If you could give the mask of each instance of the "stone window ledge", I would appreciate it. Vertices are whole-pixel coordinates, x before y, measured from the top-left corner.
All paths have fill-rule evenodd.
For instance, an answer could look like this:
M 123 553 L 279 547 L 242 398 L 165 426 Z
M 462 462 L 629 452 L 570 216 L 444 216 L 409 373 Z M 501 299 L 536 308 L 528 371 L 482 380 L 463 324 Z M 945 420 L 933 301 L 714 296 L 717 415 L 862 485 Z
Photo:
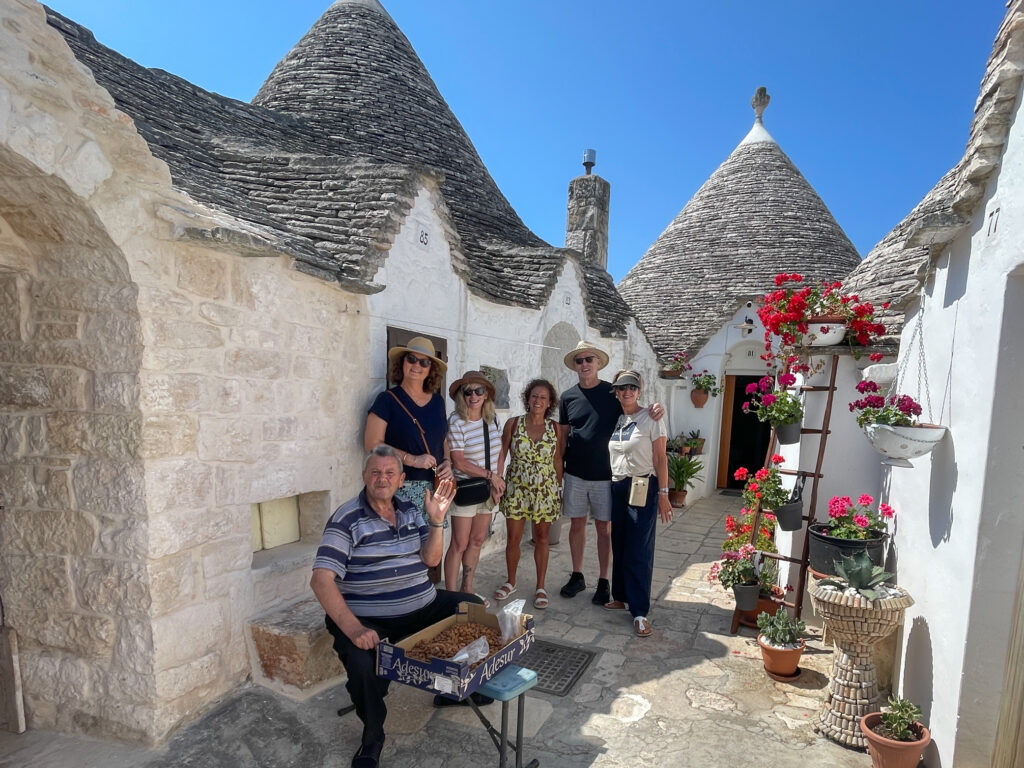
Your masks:
M 253 553 L 252 564 L 252 569 L 259 578 L 292 571 L 302 567 L 311 569 L 319 542 L 304 542 L 300 541 L 283 545 L 266 550 L 261 550 Z

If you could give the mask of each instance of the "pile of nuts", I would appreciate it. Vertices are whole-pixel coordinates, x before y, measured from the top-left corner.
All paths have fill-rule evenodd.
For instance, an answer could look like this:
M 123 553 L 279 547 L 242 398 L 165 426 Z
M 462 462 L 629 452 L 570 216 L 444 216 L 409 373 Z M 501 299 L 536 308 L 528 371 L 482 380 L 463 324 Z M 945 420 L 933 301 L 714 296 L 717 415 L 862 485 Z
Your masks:
M 489 647 L 489 657 L 502 648 L 500 631 L 496 628 L 473 622 L 462 624 L 457 624 L 442 631 L 429 640 L 421 641 L 406 653 L 407 657 L 428 661 L 432 658 L 449 659 L 465 646 L 482 636 L 486 636 Z

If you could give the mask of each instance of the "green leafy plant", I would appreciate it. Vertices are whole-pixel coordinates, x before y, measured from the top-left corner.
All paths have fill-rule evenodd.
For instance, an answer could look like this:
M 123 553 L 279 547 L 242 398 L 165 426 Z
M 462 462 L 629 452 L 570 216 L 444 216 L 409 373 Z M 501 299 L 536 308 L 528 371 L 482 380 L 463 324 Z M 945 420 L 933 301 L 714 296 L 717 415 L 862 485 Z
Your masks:
M 888 521 L 895 517 L 895 510 L 889 505 L 881 502 L 876 513 L 870 506 L 875 502 L 870 494 L 861 494 L 855 504 L 850 496 L 834 496 L 829 500 L 828 509 L 829 517 L 827 535 L 837 538 L 853 540 L 861 540 L 878 538 L 886 534 Z
M 897 697 L 889 697 L 889 710 L 881 713 L 881 722 L 872 729 L 883 737 L 894 740 L 907 742 L 920 740 L 921 734 L 914 724 L 921 718 L 922 713 L 919 707 L 909 700 Z
M 709 582 L 719 581 L 724 588 L 728 589 L 735 585 L 752 585 L 758 583 L 758 575 L 754 560 L 756 551 L 753 545 L 745 544 L 738 549 L 724 552 L 721 560 L 712 564 L 708 577 Z
M 775 560 L 771 558 L 763 557 L 758 574 L 759 592 L 759 596 L 771 597 L 778 581 L 778 566 Z
M 670 457 L 673 453 L 679 453 L 681 450 L 688 442 L 684 435 L 680 433 L 677 437 L 667 440 L 666 445 L 666 450 Z
M 684 372 L 692 370 L 692 366 L 689 362 L 689 355 L 685 352 L 677 352 L 671 359 L 667 365 L 665 370 L 674 371 L 679 371 Z
M 750 541 L 753 528 L 754 512 L 748 509 L 742 508 L 738 519 L 732 515 L 726 515 L 725 526 L 727 535 L 722 545 L 722 550 L 736 550 Z M 778 551 L 773 539 L 776 526 L 775 516 L 762 513 L 755 543 L 758 550 L 764 552 L 774 552 Z
M 819 581 L 818 586 L 832 586 L 840 589 L 853 588 L 864 597 L 873 600 L 879 597 L 875 588 L 894 575 L 886 572 L 880 567 L 873 564 L 866 551 L 861 551 L 850 557 L 843 556 L 840 560 L 834 561 L 834 565 L 838 579 L 825 578 Z
M 790 617 L 785 610 L 780 609 L 773 615 L 762 611 L 757 618 L 757 625 L 760 633 L 770 645 L 780 647 L 798 645 L 802 635 L 807 627 L 803 620 Z
M 760 422 L 769 422 L 774 427 L 800 422 L 803 417 L 803 409 L 799 396 L 784 389 L 774 389 L 775 382 L 771 376 L 764 376 L 757 382 L 748 384 L 745 391 L 748 398 L 742 405 L 743 413 L 754 413 Z M 793 374 L 786 373 L 779 376 L 779 383 L 781 387 L 789 386 L 796 381 Z
M 694 389 L 707 392 L 710 396 L 715 397 L 723 390 L 717 385 L 717 377 L 705 369 L 700 372 L 691 376 L 691 381 Z
M 761 468 L 752 474 L 746 467 L 739 467 L 734 474 L 734 480 L 746 482 L 742 495 L 744 505 L 748 508 L 754 508 L 759 502 L 763 510 L 777 510 L 790 500 L 791 492 L 782 486 L 782 479 L 779 469 L 785 458 L 779 454 L 773 454 L 770 458 L 768 467 Z
M 701 479 L 697 476 L 704 468 L 702 462 L 688 455 L 681 455 L 677 453 L 671 453 L 667 456 L 669 476 L 675 491 L 685 491 L 695 486 L 696 480 Z

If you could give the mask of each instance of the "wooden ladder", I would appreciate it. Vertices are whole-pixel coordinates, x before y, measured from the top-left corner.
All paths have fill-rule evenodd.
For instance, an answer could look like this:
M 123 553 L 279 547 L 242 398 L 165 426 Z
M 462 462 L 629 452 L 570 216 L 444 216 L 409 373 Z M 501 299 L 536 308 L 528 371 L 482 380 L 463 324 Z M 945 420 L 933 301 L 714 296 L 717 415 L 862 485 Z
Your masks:
M 802 470 L 780 469 L 779 474 L 811 478 L 811 490 L 807 513 L 803 518 L 809 526 L 815 523 L 819 484 L 829 431 L 839 359 L 838 355 L 832 354 L 828 385 L 804 385 L 800 387 L 800 392 L 826 392 L 827 396 L 821 429 L 801 428 L 801 435 L 808 434 L 820 435 L 814 472 Z M 777 553 L 759 552 L 762 556 L 799 565 L 799 572 L 794 601 L 784 600 L 782 605 L 795 611 L 795 618 L 801 618 L 803 601 L 802 597 L 806 584 L 810 536 L 805 530 L 800 558 Z M 757 534 L 760 524 L 761 506 L 759 501 L 755 506 L 750 542 L 756 546 Z M 776 433 L 773 428 L 763 467 L 768 468 L 777 443 Z M 734 609 L 731 633 L 735 634 L 738 630 L 741 612 Z

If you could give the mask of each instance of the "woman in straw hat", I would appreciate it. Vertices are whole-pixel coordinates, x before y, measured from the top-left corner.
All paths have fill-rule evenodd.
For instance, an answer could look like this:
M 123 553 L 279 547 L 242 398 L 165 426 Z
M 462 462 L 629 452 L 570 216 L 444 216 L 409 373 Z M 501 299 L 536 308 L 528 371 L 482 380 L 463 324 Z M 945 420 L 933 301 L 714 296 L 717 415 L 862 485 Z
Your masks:
M 364 434 L 364 448 L 368 452 L 380 444 L 387 444 L 398 453 L 405 475 L 405 483 L 400 493 L 424 514 L 425 491 L 432 488 L 436 479 L 452 478 L 447 439 L 448 426 L 443 398 L 438 391 L 447 366 L 436 353 L 433 343 L 424 337 L 415 337 L 406 344 L 396 346 L 389 350 L 389 379 L 395 385 L 378 395 L 369 409 Z
M 490 529 L 493 505 L 497 503 L 505 489 L 505 483 L 498 470 L 501 447 L 501 432 L 494 405 L 495 387 L 481 371 L 469 371 L 450 385 L 449 394 L 455 403 L 455 410 L 449 417 L 449 439 L 450 453 L 457 481 L 477 479 L 477 494 L 485 497 L 481 500 L 470 499 L 461 503 L 459 493 L 449 511 L 452 523 L 451 543 L 444 559 L 445 589 L 473 593 L 473 580 L 483 544 Z M 460 567 L 463 572 L 459 583 Z

